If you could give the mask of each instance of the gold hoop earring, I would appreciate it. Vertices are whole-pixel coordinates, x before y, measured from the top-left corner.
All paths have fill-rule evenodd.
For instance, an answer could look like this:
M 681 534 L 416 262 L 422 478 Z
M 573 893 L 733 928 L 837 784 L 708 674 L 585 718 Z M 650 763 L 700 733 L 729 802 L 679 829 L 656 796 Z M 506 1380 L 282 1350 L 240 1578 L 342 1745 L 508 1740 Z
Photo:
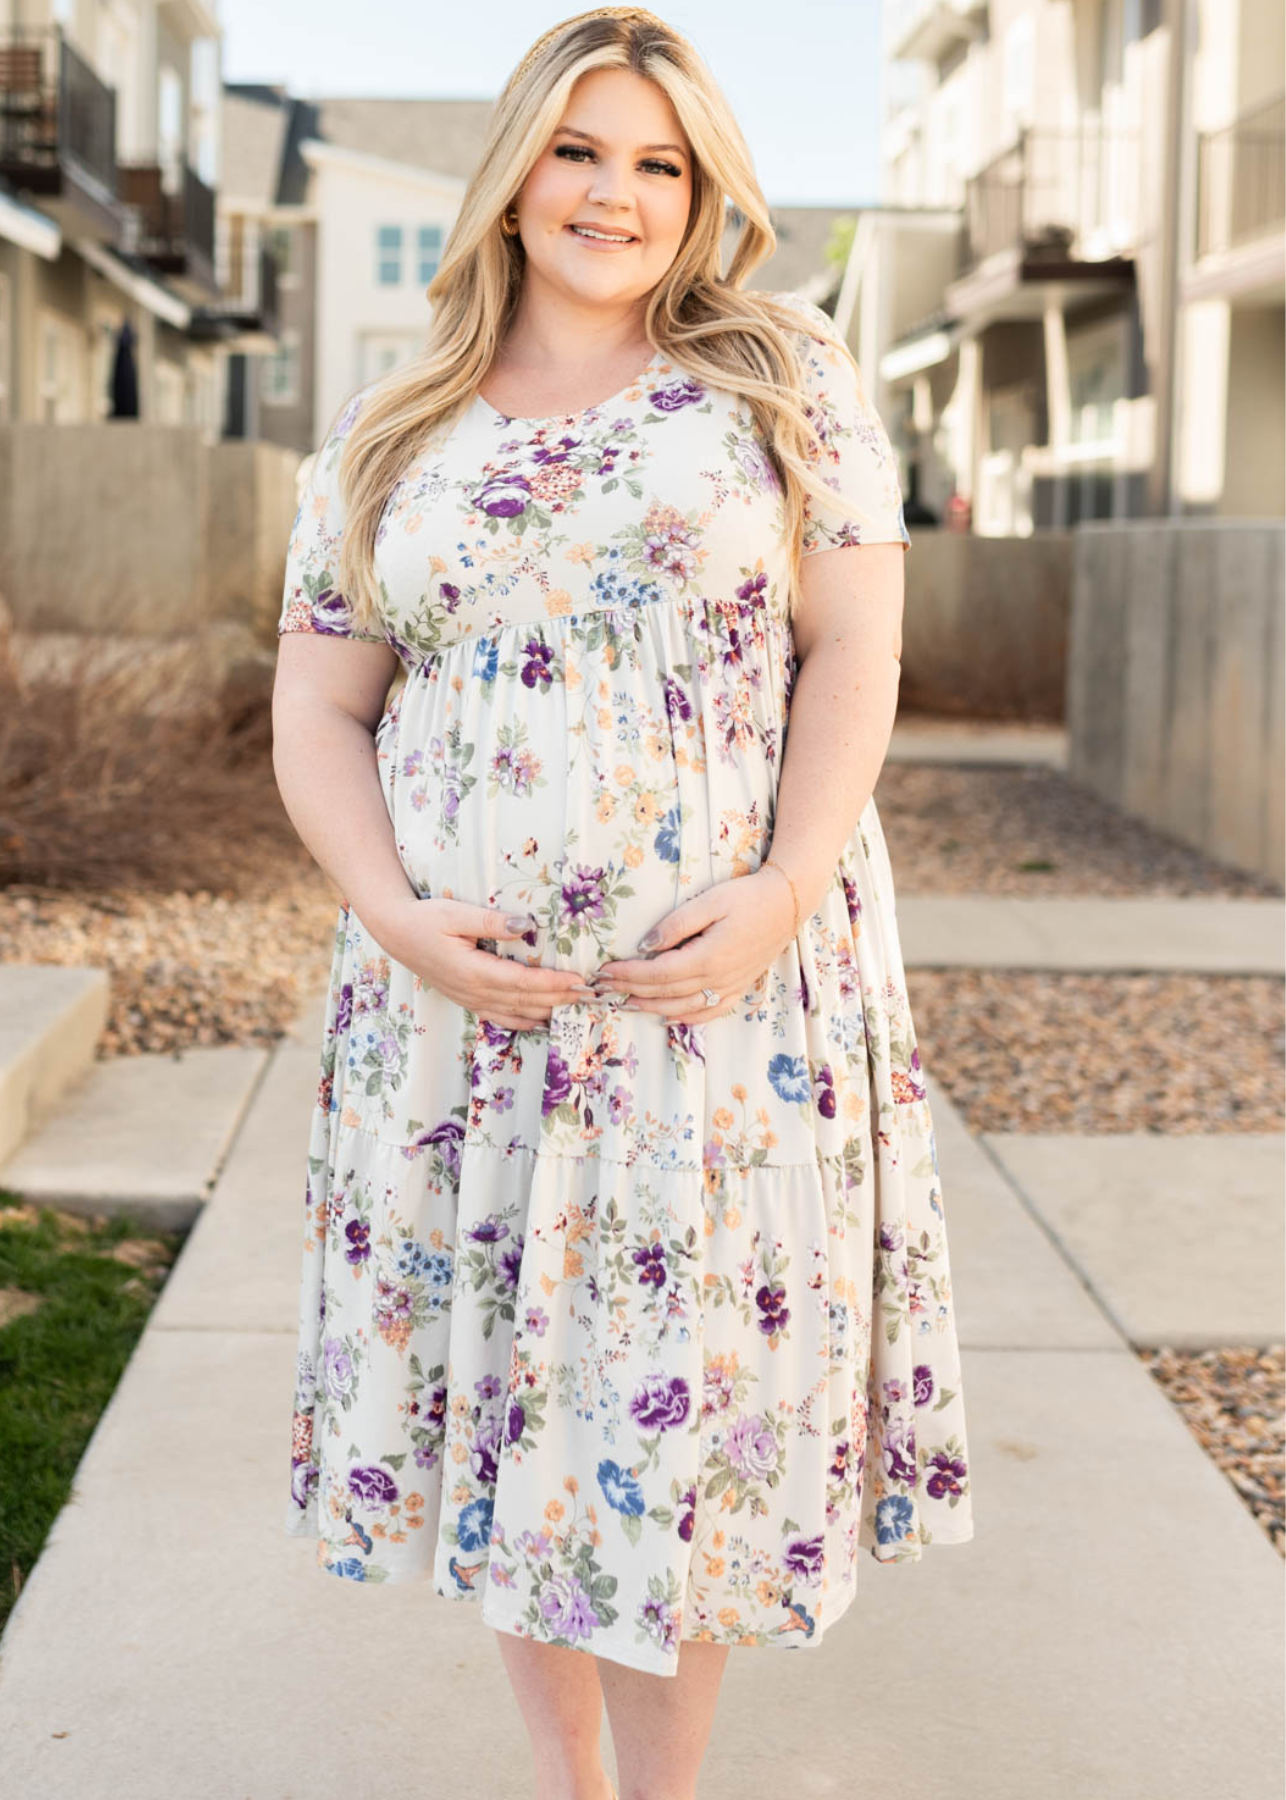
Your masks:
M 504 234 L 511 237 L 517 235 L 519 227 L 516 213 L 511 209 L 501 216 L 501 229 Z

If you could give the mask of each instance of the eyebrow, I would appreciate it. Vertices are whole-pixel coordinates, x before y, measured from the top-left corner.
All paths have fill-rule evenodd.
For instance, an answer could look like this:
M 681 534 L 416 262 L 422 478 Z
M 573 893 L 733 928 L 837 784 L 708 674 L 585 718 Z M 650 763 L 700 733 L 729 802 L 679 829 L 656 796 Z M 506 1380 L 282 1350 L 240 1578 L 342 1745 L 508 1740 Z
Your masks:
M 601 148 L 602 140 L 588 133 L 571 127 L 560 126 L 556 129 L 562 133 L 579 138 Z M 638 148 L 642 151 L 665 150 L 685 156 L 689 153 L 681 146 L 673 143 L 642 144 Z

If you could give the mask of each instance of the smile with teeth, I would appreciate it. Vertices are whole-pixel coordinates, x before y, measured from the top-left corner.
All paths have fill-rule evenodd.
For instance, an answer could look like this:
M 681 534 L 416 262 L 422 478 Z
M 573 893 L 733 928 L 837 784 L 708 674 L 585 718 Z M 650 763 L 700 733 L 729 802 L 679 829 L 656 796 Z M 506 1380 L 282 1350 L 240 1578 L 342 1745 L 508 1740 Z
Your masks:
M 573 223 L 568 228 L 577 235 L 600 241 L 615 243 L 629 243 L 637 241 L 633 235 L 616 232 L 603 231 Z

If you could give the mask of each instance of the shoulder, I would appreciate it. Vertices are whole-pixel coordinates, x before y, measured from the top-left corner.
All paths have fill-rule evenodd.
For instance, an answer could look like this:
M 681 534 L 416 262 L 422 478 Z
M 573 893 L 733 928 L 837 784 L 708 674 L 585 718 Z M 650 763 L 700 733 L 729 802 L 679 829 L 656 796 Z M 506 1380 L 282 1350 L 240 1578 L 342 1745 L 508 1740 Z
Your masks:
M 834 321 L 818 304 L 794 290 L 777 290 L 765 296 L 790 313 L 797 323 L 799 334 L 804 338 L 843 348 L 842 342 Z

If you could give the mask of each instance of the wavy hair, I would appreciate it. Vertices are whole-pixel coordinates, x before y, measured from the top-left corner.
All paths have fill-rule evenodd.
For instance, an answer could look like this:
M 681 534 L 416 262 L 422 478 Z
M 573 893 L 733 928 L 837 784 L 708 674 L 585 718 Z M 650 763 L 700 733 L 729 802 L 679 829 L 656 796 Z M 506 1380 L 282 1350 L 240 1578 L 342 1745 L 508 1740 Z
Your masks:
M 833 507 L 838 491 L 821 480 L 812 466 L 823 446 L 805 404 L 802 368 L 794 342 L 800 332 L 818 334 L 789 304 L 740 285 L 775 249 L 776 237 L 745 141 L 726 100 L 696 50 L 671 26 L 644 9 L 608 6 L 565 19 L 538 38 L 512 72 L 495 105 L 482 153 L 426 294 L 432 310 L 429 334 L 420 354 L 367 387 L 338 464 L 338 481 L 346 518 L 339 558 L 339 583 L 360 629 L 376 623 L 379 583 L 373 560 L 380 518 L 398 481 L 438 432 L 446 433 L 475 397 L 507 332 L 521 289 L 525 255 L 519 238 L 504 234 L 499 223 L 562 119 L 576 81 L 593 69 L 624 67 L 655 83 L 668 97 L 693 149 L 693 194 L 686 235 L 671 264 L 648 295 L 644 329 L 655 350 L 704 384 L 741 394 L 760 429 L 781 487 L 794 609 L 804 525 L 805 490 Z M 727 198 L 743 222 L 726 275 L 720 272 Z M 833 340 L 856 370 L 854 359 L 837 335 Z

